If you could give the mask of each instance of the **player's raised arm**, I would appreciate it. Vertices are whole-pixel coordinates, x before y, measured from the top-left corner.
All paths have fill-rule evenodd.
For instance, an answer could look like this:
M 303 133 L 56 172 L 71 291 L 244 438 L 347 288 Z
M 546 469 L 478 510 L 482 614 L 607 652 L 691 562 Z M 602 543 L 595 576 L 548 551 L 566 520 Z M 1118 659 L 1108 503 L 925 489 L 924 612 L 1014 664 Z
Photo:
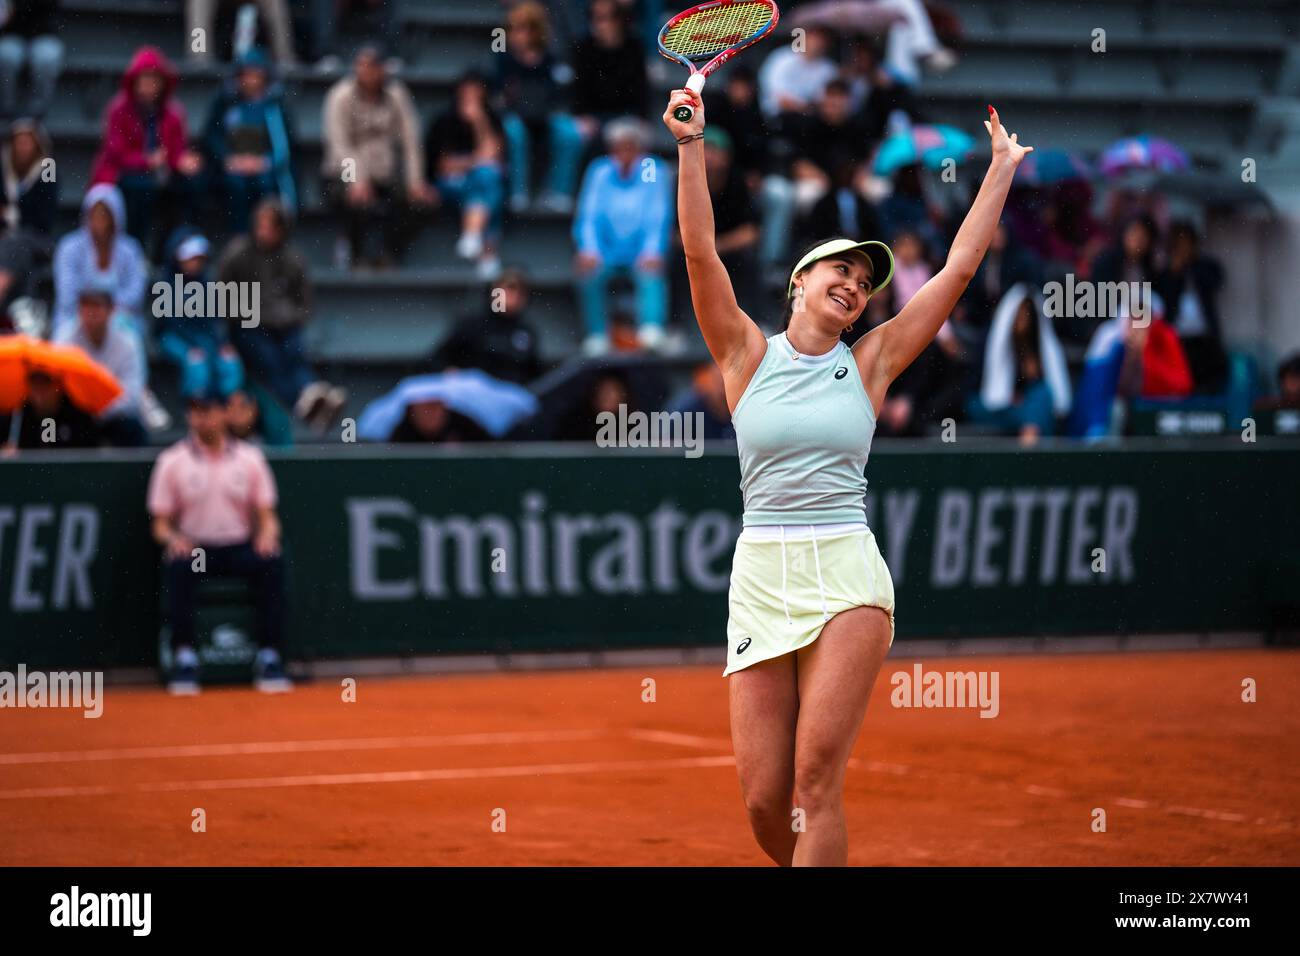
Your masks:
M 730 278 L 716 250 L 714 218 L 706 178 L 702 136 L 705 120 L 702 102 L 698 96 L 686 90 L 674 90 L 663 118 L 666 125 L 678 142 L 679 170 L 677 181 L 678 220 L 689 278 L 693 308 L 707 347 L 725 376 L 742 372 L 747 364 L 760 362 L 766 342 L 760 329 L 738 306 Z M 696 112 L 689 122 L 683 123 L 674 118 L 673 111 L 684 103 L 694 106 Z
M 990 119 L 984 122 L 991 136 L 992 160 L 980 189 L 955 238 L 943 268 L 925 284 L 895 317 L 864 336 L 855 347 L 855 353 L 872 355 L 870 394 L 882 397 L 890 382 L 912 362 L 935 336 L 973 277 L 988 248 L 1000 217 L 1015 171 L 1021 160 L 1034 147 L 1018 145 L 1016 134 L 1007 135 L 994 108 L 989 106 Z

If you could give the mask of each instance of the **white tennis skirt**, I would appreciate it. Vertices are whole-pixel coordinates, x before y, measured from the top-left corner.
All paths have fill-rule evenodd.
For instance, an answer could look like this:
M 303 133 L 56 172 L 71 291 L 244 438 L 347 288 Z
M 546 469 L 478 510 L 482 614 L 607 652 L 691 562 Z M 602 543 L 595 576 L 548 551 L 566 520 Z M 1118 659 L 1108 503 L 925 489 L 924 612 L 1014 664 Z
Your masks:
M 826 623 L 839 612 L 862 606 L 883 608 L 890 617 L 891 647 L 894 634 L 894 591 L 891 577 L 873 534 L 865 524 L 846 525 L 791 525 L 748 527 L 741 532 L 735 548 L 729 589 L 728 658 L 724 676 L 764 660 L 791 653 L 816 641 Z

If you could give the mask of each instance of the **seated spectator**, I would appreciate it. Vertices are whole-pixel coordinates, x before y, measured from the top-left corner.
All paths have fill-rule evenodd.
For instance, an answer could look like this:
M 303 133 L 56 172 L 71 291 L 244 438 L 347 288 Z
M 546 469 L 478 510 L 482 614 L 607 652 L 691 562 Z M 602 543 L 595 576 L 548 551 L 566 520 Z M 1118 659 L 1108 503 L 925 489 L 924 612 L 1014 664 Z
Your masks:
M 482 370 L 497 378 L 518 384 L 527 384 L 539 376 L 543 370 L 536 332 L 525 318 L 529 292 L 526 277 L 520 269 L 510 269 L 505 272 L 496 286 L 489 291 L 489 300 L 478 314 L 462 318 L 432 356 L 432 364 L 435 371 L 453 368 L 474 368 Z
M 822 94 L 815 104 L 815 111 L 806 116 L 789 116 L 786 126 L 793 138 L 795 148 L 790 171 L 790 182 L 784 197 L 788 208 L 780 218 L 766 223 L 767 227 L 788 235 L 790 228 L 790 218 L 794 212 L 804 213 L 833 187 L 833 176 L 844 167 L 854 168 L 866 162 L 868 144 L 865 127 L 859 117 L 854 114 L 849 87 L 845 81 L 836 79 L 826 84 Z
M 618 417 L 622 406 L 628 414 L 640 410 L 634 399 L 626 376 L 619 369 L 608 368 L 600 371 L 591 382 L 587 392 L 557 423 L 552 441 L 594 442 L 602 428 L 600 417 L 604 412 Z
M 100 429 L 93 415 L 75 404 L 67 394 L 57 378 L 42 370 L 32 370 L 28 375 L 28 395 L 23 405 L 13 415 L 0 435 L 8 434 L 9 447 L 25 450 L 58 449 L 80 449 L 96 447 L 101 439 Z
M 1195 392 L 1216 393 L 1223 389 L 1227 375 L 1227 358 L 1221 340 L 1217 296 L 1224 283 L 1223 269 L 1218 261 L 1201 253 L 1199 237 L 1191 222 L 1179 221 L 1171 225 L 1168 238 L 1167 267 L 1156 275 L 1153 286 L 1166 304 L 1168 311 L 1167 320 L 1177 334 L 1190 365 Z
M 803 49 L 797 49 L 794 43 L 781 43 L 765 60 L 758 74 L 761 109 L 769 119 L 775 120 L 787 114 L 797 114 L 810 110 L 821 97 L 826 86 L 837 76 L 839 69 L 831 54 L 833 38 L 830 32 L 822 27 L 812 27 L 803 32 Z
M 1140 215 L 1129 219 L 1120 231 L 1119 240 L 1098 254 L 1091 267 L 1091 280 L 1095 283 L 1127 283 L 1130 289 L 1150 288 L 1157 276 L 1155 264 L 1156 244 L 1156 226 L 1148 216 Z M 1102 322 L 1118 316 L 1101 315 L 1090 317 L 1077 317 L 1071 324 L 1074 339 L 1088 340 Z
M 346 391 L 316 379 L 304 353 L 303 330 L 311 315 L 311 288 L 305 259 L 289 241 L 289 225 L 284 209 L 276 199 L 264 199 L 255 210 L 252 235 L 234 238 L 217 264 L 218 282 L 258 283 L 260 314 L 256 326 L 247 327 L 241 322 L 233 328 L 234 340 L 249 372 L 262 382 L 300 419 L 322 430 L 336 420 L 346 399 Z
M 572 110 L 584 140 L 593 141 L 608 121 L 622 115 L 643 115 L 646 111 L 648 88 L 644 51 L 640 43 L 630 35 L 626 11 L 617 0 L 592 0 L 588 10 L 589 35 L 575 43 L 573 58 Z
M 927 196 L 920 164 L 901 166 L 893 173 L 891 192 L 879 202 L 877 210 L 886 241 L 892 242 L 894 237 L 902 231 L 912 231 L 919 236 L 927 250 L 934 254 L 941 254 L 946 245 L 935 222 L 943 220 L 941 214 L 935 209 Z
M 232 437 L 247 442 L 268 447 L 289 447 L 293 445 L 292 421 L 286 412 L 271 398 L 254 384 L 230 393 L 226 401 L 227 430 Z
M 895 267 L 892 286 L 897 307 L 901 310 L 933 275 L 934 271 L 925 257 L 925 251 L 919 236 L 910 230 L 904 230 L 895 234 L 891 245 L 895 259 Z
M 508 10 L 506 22 L 507 39 L 505 54 L 494 57 L 493 92 L 501 111 L 509 154 L 509 189 L 511 209 L 517 212 L 527 209 L 530 205 L 533 148 L 539 141 L 548 144 L 547 187 L 541 198 L 541 207 L 559 212 L 571 212 L 582 147 L 581 134 L 572 116 L 564 110 L 563 91 L 571 71 L 549 52 L 550 26 L 547 10 L 538 0 L 524 0 Z
M 256 3 L 269 32 L 271 45 L 278 65 L 283 69 L 293 66 L 296 61 L 292 43 L 292 27 L 287 0 L 238 0 L 240 6 L 246 3 Z M 195 30 L 201 30 L 207 42 L 197 51 L 192 43 L 188 46 L 190 59 L 198 63 L 208 63 L 216 53 L 217 21 L 218 8 L 228 0 L 185 0 L 186 37 L 195 37 Z
M 147 377 L 147 362 L 141 338 L 129 327 L 113 321 L 114 301 L 111 289 L 92 287 L 82 289 L 78 298 L 78 324 L 57 338 L 59 342 L 76 346 L 111 373 L 122 387 L 123 393 L 97 417 L 100 436 L 107 444 L 124 447 L 139 447 L 147 442 L 142 416 Z
M 199 660 L 194 648 L 195 600 L 198 583 L 208 577 L 240 577 L 252 585 L 257 595 L 259 651 L 253 667 L 257 689 L 268 692 L 288 689 L 280 655 L 284 624 L 284 564 L 281 552 L 281 526 L 276 512 L 278 488 L 262 450 L 227 435 L 224 405 L 216 396 L 193 396 L 188 403 L 189 435 L 160 454 L 150 476 L 147 499 L 154 539 L 164 550 L 173 669 L 167 687 L 173 694 L 198 692 Z M 194 569 L 201 553 L 202 571 Z
M 128 229 L 146 250 L 154 250 L 154 222 L 161 212 L 158 235 L 167 235 L 181 222 L 196 222 L 202 188 L 202 157 L 189 145 L 185 110 L 174 94 L 178 79 L 175 68 L 156 47 L 143 47 L 135 54 L 122 77 L 121 88 L 106 108 L 102 143 L 91 174 L 91 182 L 114 184 L 121 190 L 126 204 Z
M 278 85 L 274 85 L 264 52 L 252 48 L 236 61 L 230 81 L 218 94 L 211 105 L 205 129 L 204 144 L 225 203 L 228 224 L 233 233 L 247 232 L 249 212 L 265 196 L 278 196 L 285 210 L 292 215 L 297 203 L 291 163 L 292 134 Z
M 490 436 L 480 425 L 467 416 L 449 409 L 444 402 L 435 400 L 410 403 L 403 418 L 395 428 L 388 440 L 393 443 L 457 444 L 490 440 Z
M 30 120 L 19 120 L 11 126 L 0 147 L 0 294 L 0 328 L 4 325 L 11 304 L 19 297 L 32 294 L 32 277 L 37 265 L 48 261 L 51 251 L 51 234 L 57 209 L 58 186 L 53 167 L 43 162 L 50 154 L 49 141 L 42 126 Z
M 575 261 L 579 296 L 586 329 L 583 351 L 590 355 L 605 353 L 609 347 L 607 293 L 609 283 L 617 274 L 630 274 L 636 288 L 639 336 L 643 347 L 657 348 L 664 343 L 668 306 L 665 257 L 672 214 L 672 186 L 666 164 L 656 160 L 658 173 L 650 177 L 642 175 L 648 135 L 644 122 L 631 117 L 610 122 L 604 134 L 610 153 L 593 161 L 585 175 L 573 230 L 577 253 Z
M 59 0 L 5 0 L 0 5 L 0 119 L 10 119 L 20 116 L 43 118 L 52 103 L 63 63 L 64 44 L 57 35 Z M 20 79 L 24 67 L 28 68 L 30 80 L 30 98 L 22 100 Z
M 1163 299 L 1153 294 L 1149 302 L 1139 304 L 1132 310 L 1147 321 L 1134 321 L 1125 307 L 1117 317 L 1101 322 L 1089 343 L 1070 421 L 1070 434 L 1093 440 L 1114 433 L 1112 421 L 1116 400 L 1138 397 L 1174 399 L 1186 397 L 1192 390 L 1191 374 L 1176 333 L 1164 320 L 1165 308 Z
M 795 235 L 798 244 L 810 244 L 815 237 L 834 236 L 876 236 L 882 234 L 875 208 L 865 196 L 861 187 L 863 167 L 846 158 L 831 173 L 830 188 L 797 223 Z
M 979 394 L 968 402 L 967 413 L 972 422 L 993 427 L 1006 434 L 1016 434 L 1023 444 L 1032 444 L 1041 437 L 1055 435 L 1057 418 L 1067 415 L 1071 406 L 1071 387 L 1063 351 L 1041 303 L 1027 284 L 1017 284 L 1010 289 L 998 304 L 985 346 L 983 376 Z
M 160 353 L 180 371 L 180 391 L 183 397 L 214 392 L 227 397 L 242 385 L 243 369 L 239 356 L 230 340 L 228 317 L 207 314 L 206 309 L 199 315 L 176 315 L 160 318 L 156 336 Z M 181 284 L 192 282 L 207 284 L 210 280 L 209 269 L 210 247 L 207 238 L 195 231 L 183 231 L 174 239 L 167 262 L 159 276 L 159 281 L 171 288 L 179 275 Z
M 736 434 L 727 402 L 721 368 L 711 361 L 698 364 L 693 373 L 691 386 L 672 401 L 666 411 L 686 415 L 702 414 L 703 432 L 697 436 L 706 441 L 719 440 L 735 441 Z
M 89 287 L 112 289 L 116 309 L 143 338 L 142 309 L 148 277 L 147 264 L 139 242 L 127 233 L 123 198 L 116 186 L 102 183 L 88 189 L 81 206 L 82 226 L 60 239 L 55 249 L 53 265 L 55 292 L 52 337 L 66 336 L 76 325 L 80 292 Z
M 926 63 L 936 70 L 947 70 L 956 63 L 955 55 L 939 43 L 929 13 L 921 0 L 884 0 L 884 4 L 901 13 L 901 19 L 890 26 L 887 38 L 887 61 L 892 72 L 908 85 L 916 85 L 921 80 L 921 63 Z
M 1255 403 L 1256 410 L 1300 410 L 1300 353 L 1295 353 L 1280 363 L 1277 374 L 1278 395 L 1259 398 Z
M 964 294 L 962 302 L 965 320 L 976 328 L 985 329 L 990 325 L 995 308 L 1012 286 L 1022 283 L 1035 288 L 1042 287 L 1043 277 L 1041 264 L 1036 257 L 1012 238 L 1005 222 L 1000 222 L 995 231 L 986 254 Z
M 452 107 L 431 124 L 425 144 L 429 179 L 434 183 L 439 200 L 460 208 L 461 233 L 456 246 L 457 255 L 476 261 L 478 278 L 491 282 L 500 274 L 500 261 L 497 251 L 500 237 L 503 188 L 504 131 L 501 122 L 489 105 L 486 85 L 481 77 L 471 73 L 462 77 L 454 89 Z
M 852 109 L 860 116 L 867 139 L 865 150 L 869 156 L 888 132 L 890 117 L 896 112 L 905 115 L 914 123 L 922 122 L 922 115 L 911 88 L 897 79 L 884 64 L 881 51 L 872 41 L 859 38 L 850 44 L 846 60 L 845 77 L 852 95 Z
M 408 88 L 401 80 L 388 76 L 379 48 L 365 45 L 355 57 L 353 75 L 339 80 L 326 95 L 323 113 L 324 153 L 322 175 L 327 195 L 345 220 L 350 262 L 363 262 L 377 268 L 389 268 L 404 255 L 418 209 L 430 207 L 435 195 L 425 179 L 425 164 L 416 109 Z M 366 237 L 379 241 L 378 249 L 372 248 Z
M 769 132 L 766 121 L 758 105 L 758 88 L 754 73 L 746 64 L 733 61 L 726 71 L 722 97 L 710 100 L 708 126 L 726 131 L 730 135 L 733 146 L 733 160 L 743 174 L 750 190 L 757 193 L 763 177 L 769 170 Z

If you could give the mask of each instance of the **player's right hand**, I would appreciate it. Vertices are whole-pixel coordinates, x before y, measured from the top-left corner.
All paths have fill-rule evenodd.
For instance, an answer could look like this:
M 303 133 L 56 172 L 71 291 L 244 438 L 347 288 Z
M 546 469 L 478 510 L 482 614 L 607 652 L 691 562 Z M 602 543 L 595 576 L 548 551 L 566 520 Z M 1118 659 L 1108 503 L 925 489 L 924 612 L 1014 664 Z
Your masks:
M 705 124 L 703 102 L 700 96 L 685 89 L 671 91 L 669 102 L 663 117 L 664 122 L 674 139 L 703 132 Z M 696 112 L 689 123 L 680 123 L 673 115 L 675 109 L 682 105 L 691 105 Z

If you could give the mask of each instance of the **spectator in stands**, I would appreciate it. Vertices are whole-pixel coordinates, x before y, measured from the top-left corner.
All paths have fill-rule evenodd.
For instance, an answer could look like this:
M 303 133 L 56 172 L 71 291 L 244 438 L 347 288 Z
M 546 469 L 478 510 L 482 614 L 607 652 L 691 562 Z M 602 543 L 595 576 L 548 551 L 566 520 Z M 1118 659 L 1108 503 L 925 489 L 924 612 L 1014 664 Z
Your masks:
M 796 114 L 809 110 L 819 101 L 826 86 L 838 75 L 839 67 L 830 55 L 834 37 L 823 27 L 813 27 L 804 32 L 802 49 L 791 43 L 780 44 L 765 60 L 758 76 L 761 107 L 765 115 L 774 120 L 786 114 Z
M 234 233 L 247 231 L 249 212 L 265 196 L 278 196 L 285 210 L 292 215 L 297 203 L 291 163 L 292 134 L 278 85 L 273 83 L 265 53 L 252 48 L 236 61 L 231 79 L 213 101 L 205 128 L 204 143 L 214 171 L 220 170 L 219 182 L 226 206 L 228 225 Z
M 1169 229 L 1167 266 L 1155 276 L 1154 287 L 1168 308 L 1167 320 L 1178 336 L 1191 369 L 1195 392 L 1215 393 L 1224 389 L 1227 373 L 1227 359 L 1221 340 L 1217 296 L 1224 283 L 1223 269 L 1218 261 L 1201 253 L 1199 236 L 1191 223 L 1184 220 L 1173 223 Z
M 113 321 L 114 301 L 111 288 L 90 286 L 81 290 L 78 297 L 78 323 L 59 337 L 58 341 L 78 347 L 97 363 L 112 373 L 122 388 L 122 395 L 98 416 L 99 437 L 107 444 L 126 447 L 137 447 L 146 444 L 145 427 L 142 420 L 143 398 L 147 381 L 147 361 L 141 339 L 129 327 Z
M 864 150 L 869 156 L 888 131 L 891 114 L 901 113 L 914 122 L 920 122 L 922 117 L 911 88 L 897 79 L 885 66 L 880 49 L 873 42 L 859 37 L 851 43 L 846 57 L 845 78 L 851 93 L 853 110 L 858 115 L 867 139 Z
M 607 121 L 622 115 L 643 115 L 646 111 L 648 84 L 643 47 L 629 33 L 626 10 L 615 0 L 592 0 L 588 10 L 589 35 L 576 42 L 573 54 L 572 110 L 584 140 L 594 141 Z
M 300 419 L 322 430 L 336 419 L 346 399 L 345 390 L 316 379 L 304 352 L 303 329 L 311 316 L 311 287 L 305 259 L 289 241 L 289 221 L 279 201 L 269 198 L 262 201 L 254 212 L 252 234 L 235 238 L 223 253 L 217 268 L 218 282 L 258 283 L 260 314 L 256 325 L 247 328 L 242 321 L 233 330 L 234 340 L 248 370 L 269 388 Z
M 921 63 L 925 63 L 938 72 L 951 68 L 956 62 L 955 55 L 939 43 L 930 16 L 921 0 L 883 0 L 883 5 L 893 7 L 902 17 L 889 28 L 887 44 L 887 62 L 892 72 L 909 85 L 916 85 L 921 79 Z
M 879 221 L 874 207 L 865 196 L 861 184 L 864 168 L 850 160 L 844 160 L 831 172 L 831 187 L 798 222 L 796 237 L 803 244 L 811 243 L 814 238 L 829 236 L 873 236 L 881 234 Z
M 733 160 L 744 175 L 751 192 L 757 192 L 769 167 L 769 129 L 758 104 L 758 90 L 755 75 L 748 65 L 734 62 L 727 69 L 722 97 L 710 101 L 708 125 L 713 128 L 725 130 L 730 136 L 733 144 Z
M 1005 221 L 999 223 L 986 254 L 977 269 L 974 278 L 968 286 L 962 300 L 965 320 L 976 328 L 985 329 L 989 326 L 996 306 L 1012 286 L 1022 282 L 1033 288 L 1041 287 L 1043 280 L 1042 265 L 1036 257 L 1012 238 Z
M 50 155 L 49 141 L 42 126 L 32 120 L 21 120 L 13 123 L 0 146 L 0 327 L 4 326 L 10 306 L 18 297 L 31 294 L 33 273 L 38 264 L 48 261 L 51 251 L 51 234 L 57 209 L 58 186 L 53 167 L 43 161 Z
M 1127 283 L 1130 289 L 1142 287 L 1149 290 L 1157 275 L 1155 258 L 1156 252 L 1156 226 L 1150 218 L 1141 215 L 1130 218 L 1120 230 L 1119 241 L 1100 252 L 1092 264 L 1091 278 L 1094 283 Z M 1073 337 L 1086 341 L 1104 320 L 1115 316 L 1097 316 L 1093 317 L 1078 317 L 1072 322 Z
M 287 0 L 239 0 L 241 6 L 245 3 L 256 3 L 262 18 L 269 32 L 271 45 L 278 65 L 283 69 L 293 66 L 296 60 L 293 48 L 292 22 L 290 18 Z M 209 62 L 217 50 L 216 31 L 218 7 L 226 0 L 185 0 L 186 36 L 193 39 L 196 30 L 201 30 L 205 41 L 200 49 L 196 49 L 192 40 L 188 45 L 189 57 L 199 63 Z
M 698 436 L 706 441 L 719 440 L 735 440 L 736 434 L 727 403 L 721 369 L 716 363 L 709 361 L 698 364 L 693 372 L 691 386 L 672 401 L 666 411 L 686 415 L 702 414 L 703 432 Z
M 188 404 L 189 435 L 160 454 L 150 476 L 147 499 L 154 540 L 163 548 L 173 663 L 168 689 L 174 693 L 195 693 L 198 689 L 198 657 L 194 650 L 195 598 L 199 582 L 209 577 L 235 577 L 247 581 L 257 593 L 259 649 L 253 672 L 259 691 L 288 690 L 280 655 L 284 624 L 284 570 L 275 478 L 260 449 L 227 435 L 224 405 L 216 395 L 190 397 Z M 201 574 L 194 566 L 202 558 Z
M 56 34 L 60 0 L 4 0 L 0 5 L 0 119 L 10 119 L 20 116 L 43 118 L 51 105 L 63 64 L 64 44 Z M 25 65 L 29 72 L 31 93 L 25 103 L 20 96 L 20 78 Z
M 1068 414 L 1071 406 L 1071 387 L 1063 351 L 1040 301 L 1027 284 L 1019 283 L 1009 289 L 997 306 L 985 347 L 983 373 L 979 394 L 968 401 L 967 412 L 971 421 L 1018 437 L 1023 444 L 1032 444 L 1041 437 L 1055 435 L 1057 418 Z
M 526 276 L 520 269 L 508 269 L 490 291 L 484 308 L 476 314 L 462 318 L 432 356 L 432 364 L 435 371 L 453 368 L 477 368 L 503 380 L 519 384 L 531 383 L 543 370 L 536 332 L 526 317 L 529 295 Z
M 159 49 L 145 46 L 136 52 L 122 77 L 120 90 L 111 100 L 105 112 L 102 143 L 91 174 L 91 182 L 115 184 L 122 192 L 126 205 L 128 230 L 146 250 L 154 250 L 154 222 L 161 212 L 158 236 L 168 235 L 178 223 L 197 220 L 199 198 L 203 187 L 201 156 L 189 145 L 185 110 L 175 95 L 178 76 L 173 66 Z
M 586 331 L 583 349 L 589 355 L 604 353 L 609 347 L 607 295 L 609 280 L 620 274 L 630 274 L 636 289 L 639 337 L 643 347 L 658 348 L 663 344 L 668 308 L 665 256 L 672 215 L 672 185 L 666 164 L 645 155 L 649 134 L 643 121 L 629 117 L 611 121 L 604 134 L 610 153 L 593 161 L 585 175 L 573 229 L 577 251 L 575 269 Z M 646 169 L 653 169 L 655 175 L 645 175 Z
M 449 409 L 444 402 L 435 400 L 410 403 L 403 418 L 395 428 L 388 440 L 394 443 L 457 444 L 490 440 L 490 436 L 484 429 L 469 417 Z
M 1295 353 L 1280 363 L 1277 373 L 1278 395 L 1264 397 L 1257 400 L 1254 407 L 1258 410 L 1300 410 L 1300 353 Z
M 936 223 L 942 220 L 941 214 L 932 205 L 926 194 L 920 164 L 899 167 L 893 174 L 891 193 L 879 202 L 877 209 L 886 240 L 891 242 L 895 235 L 905 230 L 915 232 L 928 250 L 936 254 L 942 251 L 944 244 Z
M 293 445 L 292 420 L 277 403 L 254 385 L 232 391 L 226 400 L 227 430 L 233 438 L 268 447 L 289 447 Z
M 500 237 L 503 194 L 504 131 L 500 120 L 490 106 L 485 81 L 471 72 L 460 79 L 454 89 L 452 107 L 431 124 L 425 143 L 425 153 L 429 166 L 428 177 L 435 183 L 438 199 L 460 208 L 461 233 L 456 245 L 457 255 L 477 262 L 477 274 L 483 281 L 493 281 L 501 271 L 497 249 Z
M 390 268 L 404 254 L 417 210 L 430 207 L 436 197 L 425 179 L 425 165 L 417 112 L 408 88 L 400 79 L 389 77 L 379 48 L 367 44 L 355 56 L 353 75 L 339 80 L 326 95 L 323 113 L 324 154 L 322 172 L 326 193 L 345 221 L 351 263 L 363 262 L 375 268 Z M 378 250 L 370 248 L 366 237 L 381 241 Z
M 559 420 L 552 441 L 594 442 L 601 429 L 600 416 L 605 413 L 620 416 L 620 406 L 629 414 L 639 410 L 626 377 L 619 369 L 607 368 L 594 377 L 586 394 Z
M 76 405 L 64 390 L 60 381 L 45 370 L 34 369 L 27 375 L 28 395 L 23 405 L 8 421 L 0 417 L 0 436 L 8 435 L 9 447 L 24 450 L 89 448 L 97 446 L 100 440 L 100 429 L 93 416 L 87 411 Z
M 704 146 L 706 178 L 713 205 L 717 251 L 732 278 L 742 308 L 749 314 L 758 314 L 762 304 L 753 298 L 762 288 L 758 259 L 760 235 L 760 220 L 756 206 L 741 172 L 733 162 L 733 142 L 727 131 L 710 125 L 705 131 Z M 685 287 L 684 258 L 679 255 L 674 258 Z M 674 247 L 680 250 L 680 236 L 673 230 Z
M 925 257 L 925 250 L 919 237 L 914 231 L 904 230 L 895 234 L 892 244 L 895 260 L 895 270 L 893 276 L 894 297 L 899 309 L 905 306 L 934 274 L 933 269 Z
M 157 333 L 159 352 L 180 371 L 180 390 L 183 397 L 214 392 L 227 397 L 241 386 L 243 378 L 242 364 L 229 336 L 228 317 L 208 314 L 205 307 L 200 315 L 183 314 L 161 318 Z M 181 283 L 209 283 L 210 246 L 206 237 L 194 230 L 183 230 L 173 239 L 166 263 L 158 278 L 170 289 L 179 275 Z M 206 307 L 206 295 L 200 305 Z
M 571 212 L 582 147 L 581 134 L 573 117 L 564 108 L 563 95 L 572 72 L 549 52 L 550 24 L 546 8 L 536 0 L 523 0 L 508 11 L 506 21 L 507 40 L 505 54 L 494 57 L 493 91 L 501 111 L 509 150 L 510 204 L 513 211 L 524 211 L 529 205 L 533 146 L 542 141 L 549 147 L 547 188 L 541 198 L 541 207 L 559 212 Z
M 148 272 L 144 254 L 137 240 L 127 234 L 124 201 L 116 186 L 103 183 L 91 186 L 81 204 L 82 226 L 62 238 L 56 246 L 53 265 L 55 292 L 53 316 L 53 334 L 56 338 L 66 334 L 76 325 L 78 302 L 82 290 L 91 286 L 112 289 L 116 307 L 138 333 L 143 333 L 142 311 Z

